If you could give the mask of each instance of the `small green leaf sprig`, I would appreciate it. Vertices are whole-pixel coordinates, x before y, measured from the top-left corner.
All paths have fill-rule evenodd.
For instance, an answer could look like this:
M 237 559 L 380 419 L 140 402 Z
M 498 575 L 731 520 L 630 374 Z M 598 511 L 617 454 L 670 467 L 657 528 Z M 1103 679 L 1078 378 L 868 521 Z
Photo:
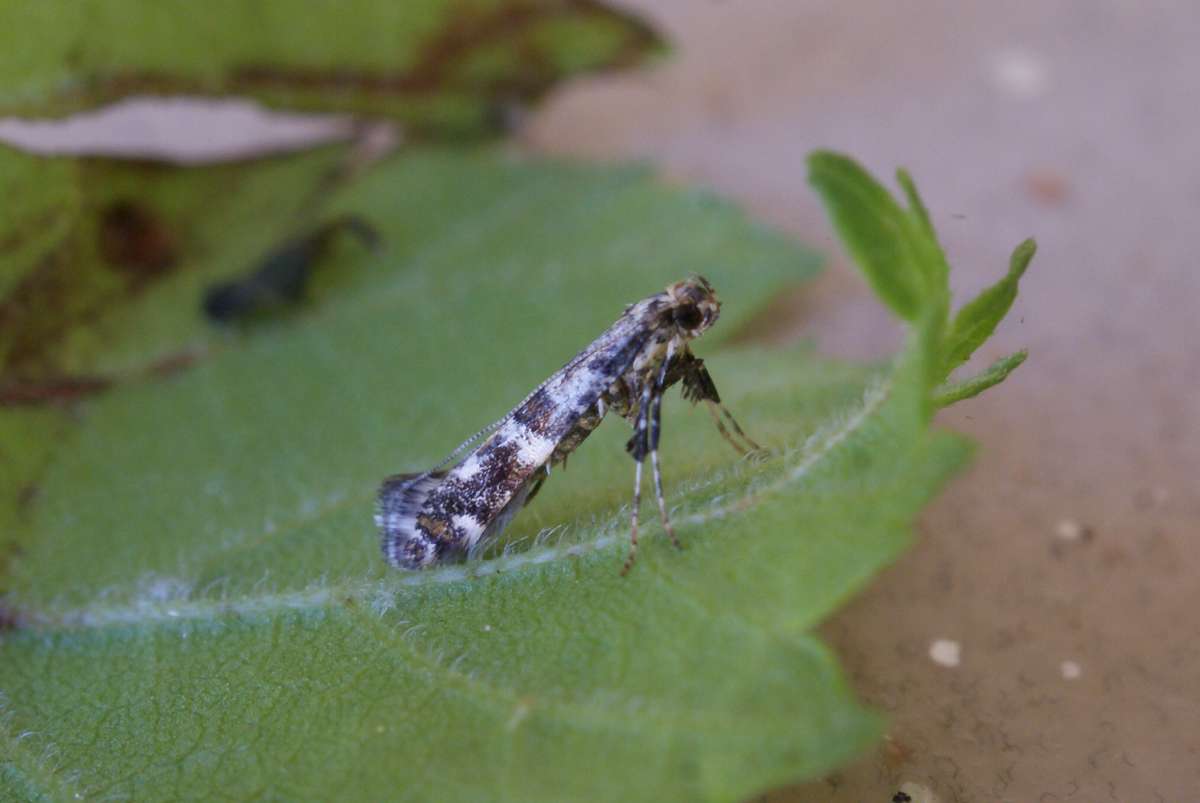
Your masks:
M 949 267 L 925 207 L 909 174 L 903 169 L 897 171 L 897 179 L 908 201 L 907 210 L 854 160 L 836 153 L 820 150 L 809 157 L 809 180 L 821 197 L 840 237 L 879 298 L 904 321 L 920 325 L 924 335 L 932 339 L 936 356 L 928 362 L 930 412 L 975 396 L 1002 381 L 1028 357 L 1024 349 L 1002 358 L 975 375 L 951 381 L 950 377 L 991 335 L 1014 303 L 1020 280 L 1037 250 L 1034 239 L 1026 239 L 1014 249 L 1007 274 L 967 303 L 950 319 Z

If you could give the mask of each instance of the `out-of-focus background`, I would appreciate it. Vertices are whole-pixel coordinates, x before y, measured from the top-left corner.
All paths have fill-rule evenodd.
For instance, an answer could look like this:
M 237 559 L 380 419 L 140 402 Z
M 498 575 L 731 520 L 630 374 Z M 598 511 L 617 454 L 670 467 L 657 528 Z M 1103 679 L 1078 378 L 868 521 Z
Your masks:
M 804 180 L 804 155 L 817 146 L 846 151 L 882 175 L 903 164 L 917 179 L 951 259 L 959 299 L 999 276 L 1014 244 L 1032 234 L 1041 246 L 1013 311 L 979 363 L 1027 346 L 1031 357 L 1002 387 L 942 414 L 942 423 L 979 441 L 978 459 L 925 513 L 919 545 L 824 627 L 861 697 L 890 716 L 889 736 L 874 752 L 822 782 L 770 794 L 769 801 L 887 801 L 901 787 L 919 801 L 1173 801 L 1194 799 L 1200 787 L 1200 497 L 1200 341 L 1196 222 L 1199 211 L 1200 7 L 1186 3 L 1076 0 L 1019 4 L 712 0 L 648 0 L 628 5 L 649 18 L 673 44 L 673 53 L 650 70 L 575 81 L 559 91 L 517 132 L 520 145 L 537 151 L 606 161 L 644 159 L 672 180 L 709 185 L 742 203 L 756 216 L 830 252 L 831 267 L 819 281 L 779 302 L 743 336 L 777 342 L 809 337 L 835 355 L 883 356 L 900 336 L 834 244 L 831 229 Z M 7 138 L 67 146 L 83 138 L 170 142 L 170 149 L 232 152 L 266 142 L 293 143 L 345 132 L 337 121 L 281 122 L 252 113 L 205 128 L 205 119 L 137 107 L 75 132 L 0 125 Z

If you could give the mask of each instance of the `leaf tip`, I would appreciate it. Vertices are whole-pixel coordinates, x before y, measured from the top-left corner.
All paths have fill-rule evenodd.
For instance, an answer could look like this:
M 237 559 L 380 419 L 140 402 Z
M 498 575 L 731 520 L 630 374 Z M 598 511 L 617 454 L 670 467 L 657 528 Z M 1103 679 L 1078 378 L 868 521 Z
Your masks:
M 1035 239 L 1031 237 L 1026 239 L 1015 248 L 1010 258 L 1009 278 L 1016 280 L 1021 278 L 1037 251 L 1037 244 Z
M 847 155 L 831 150 L 818 149 L 811 152 L 806 158 L 810 184 L 818 185 L 821 179 L 834 173 L 848 171 L 861 172 L 859 165 Z
M 909 172 L 904 168 L 898 168 L 896 172 L 896 179 L 906 196 L 912 213 L 917 219 L 929 236 L 936 240 L 936 236 L 926 207 Z

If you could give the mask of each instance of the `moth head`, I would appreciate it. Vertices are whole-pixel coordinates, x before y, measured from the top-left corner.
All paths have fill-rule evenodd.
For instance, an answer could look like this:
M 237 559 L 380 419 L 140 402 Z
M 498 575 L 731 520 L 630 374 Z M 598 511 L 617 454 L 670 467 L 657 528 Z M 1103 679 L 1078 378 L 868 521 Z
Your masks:
M 697 275 L 668 286 L 665 290 L 669 300 L 668 313 L 672 323 L 688 338 L 697 337 L 710 327 L 719 318 L 720 302 L 711 286 L 706 279 Z

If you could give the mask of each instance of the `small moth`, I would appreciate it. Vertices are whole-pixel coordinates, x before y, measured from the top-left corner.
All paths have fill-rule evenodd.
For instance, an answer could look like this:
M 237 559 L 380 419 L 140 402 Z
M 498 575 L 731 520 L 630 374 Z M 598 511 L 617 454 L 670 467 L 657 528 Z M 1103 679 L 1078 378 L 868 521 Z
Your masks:
M 378 494 L 376 520 L 386 561 L 398 568 L 419 569 L 466 554 L 501 533 L 517 512 L 534 498 L 555 465 L 566 463 L 568 457 L 611 411 L 632 423 L 635 431 L 625 447 L 636 462 L 629 553 L 621 574 L 628 572 L 636 557 L 643 460 L 650 455 L 654 489 L 663 526 L 675 547 L 680 546 L 670 523 L 663 495 L 658 453 L 661 397 L 674 384 L 682 381 L 684 397 L 694 403 L 704 400 L 721 435 L 742 455 L 761 448 L 747 437 L 724 406 L 703 361 L 692 354 L 687 344 L 712 326 L 719 316 L 720 302 L 708 281 L 697 276 L 671 284 L 663 291 L 627 307 L 614 324 L 532 392 L 508 414 L 459 445 L 440 465 L 424 473 L 394 475 L 384 480 Z M 452 467 L 444 468 L 485 435 L 487 439 Z

